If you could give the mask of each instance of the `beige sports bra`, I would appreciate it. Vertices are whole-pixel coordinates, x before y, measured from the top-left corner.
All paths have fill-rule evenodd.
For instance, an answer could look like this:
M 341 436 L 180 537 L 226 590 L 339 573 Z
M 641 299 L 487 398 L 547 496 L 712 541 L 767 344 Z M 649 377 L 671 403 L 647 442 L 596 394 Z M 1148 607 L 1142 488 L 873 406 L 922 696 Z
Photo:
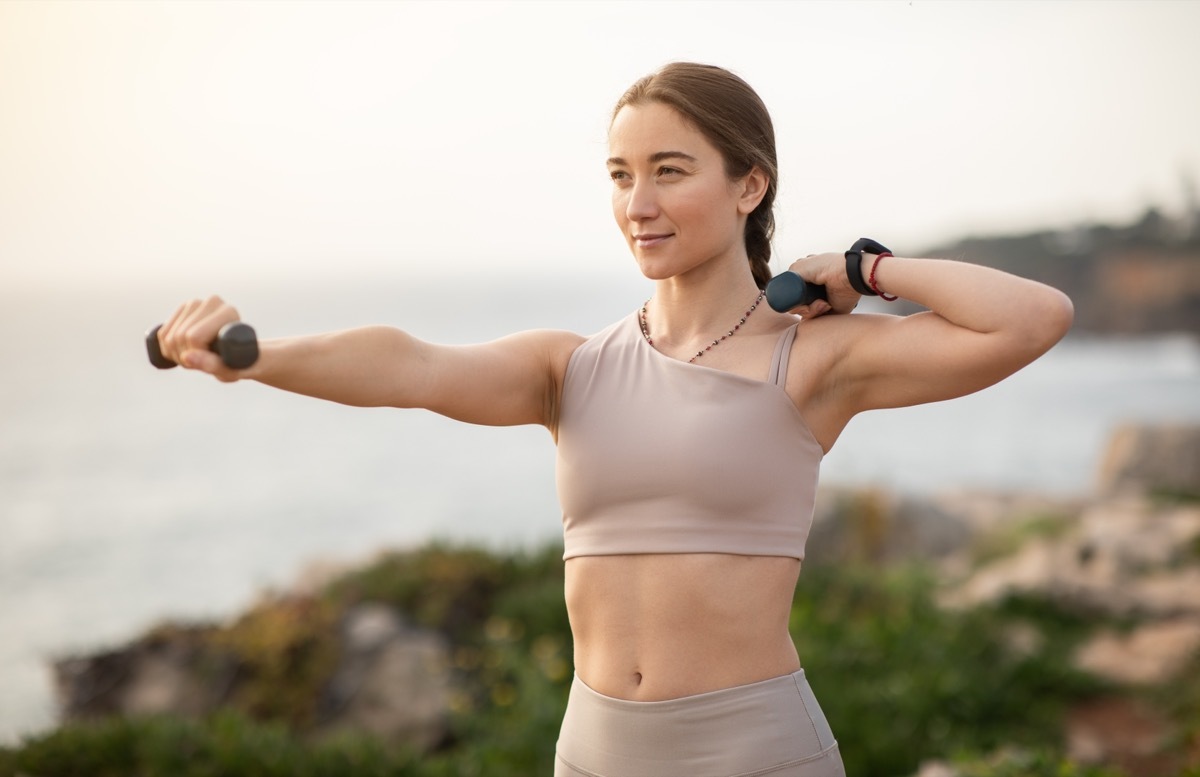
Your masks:
M 784 331 L 776 346 L 767 382 L 676 360 L 658 352 L 643 338 L 635 313 L 580 344 L 571 357 L 565 374 L 558 430 L 556 480 L 563 513 L 565 560 L 577 556 L 665 553 L 721 553 L 802 558 L 811 524 L 822 449 L 784 388 L 796 324 Z

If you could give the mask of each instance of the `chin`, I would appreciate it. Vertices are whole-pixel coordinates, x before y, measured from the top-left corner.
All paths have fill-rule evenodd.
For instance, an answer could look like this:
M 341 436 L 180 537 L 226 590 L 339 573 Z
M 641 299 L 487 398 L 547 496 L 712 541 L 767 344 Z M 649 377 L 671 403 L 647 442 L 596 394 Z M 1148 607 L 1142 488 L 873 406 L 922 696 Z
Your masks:
M 634 259 L 643 276 L 651 280 L 657 281 L 675 277 L 683 272 L 688 268 L 681 268 L 677 262 L 671 262 L 656 258 L 647 257 L 634 252 Z
M 646 278 L 653 281 L 665 280 L 677 274 L 674 271 L 649 263 L 638 261 L 638 267 L 642 275 Z

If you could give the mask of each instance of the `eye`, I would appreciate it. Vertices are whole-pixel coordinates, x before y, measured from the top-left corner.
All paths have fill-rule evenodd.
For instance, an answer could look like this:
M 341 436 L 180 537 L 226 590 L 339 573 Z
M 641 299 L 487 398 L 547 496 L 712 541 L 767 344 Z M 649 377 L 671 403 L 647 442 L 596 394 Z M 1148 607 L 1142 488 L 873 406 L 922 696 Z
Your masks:
M 682 175 L 683 171 L 677 168 L 667 166 L 659 167 L 658 174 L 660 176 L 671 176 Z
M 611 179 L 615 183 L 621 183 L 627 181 L 630 177 L 628 173 L 622 170 L 610 170 L 609 174 Z

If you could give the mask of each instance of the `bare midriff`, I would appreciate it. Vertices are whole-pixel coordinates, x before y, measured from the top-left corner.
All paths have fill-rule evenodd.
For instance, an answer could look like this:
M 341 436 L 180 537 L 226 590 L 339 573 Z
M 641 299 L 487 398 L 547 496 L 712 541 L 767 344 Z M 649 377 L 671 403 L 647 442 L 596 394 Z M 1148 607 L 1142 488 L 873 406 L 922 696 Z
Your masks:
M 566 562 L 565 596 L 574 639 L 575 672 L 580 679 L 598 693 L 625 700 L 660 701 L 743 685 L 789 674 L 801 667 L 787 626 L 801 561 L 788 557 L 715 554 L 664 554 L 573 557 Z

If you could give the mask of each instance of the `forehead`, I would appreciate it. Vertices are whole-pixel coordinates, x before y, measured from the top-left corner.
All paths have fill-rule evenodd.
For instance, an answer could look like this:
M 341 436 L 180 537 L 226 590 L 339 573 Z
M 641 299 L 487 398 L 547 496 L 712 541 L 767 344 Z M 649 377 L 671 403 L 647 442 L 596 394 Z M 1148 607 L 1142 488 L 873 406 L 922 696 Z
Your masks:
M 625 105 L 615 116 L 609 130 L 608 140 L 610 155 L 630 162 L 646 159 L 665 150 L 681 151 L 697 158 L 719 155 L 718 151 L 697 128 L 673 107 L 660 103 L 650 103 L 641 105 Z

